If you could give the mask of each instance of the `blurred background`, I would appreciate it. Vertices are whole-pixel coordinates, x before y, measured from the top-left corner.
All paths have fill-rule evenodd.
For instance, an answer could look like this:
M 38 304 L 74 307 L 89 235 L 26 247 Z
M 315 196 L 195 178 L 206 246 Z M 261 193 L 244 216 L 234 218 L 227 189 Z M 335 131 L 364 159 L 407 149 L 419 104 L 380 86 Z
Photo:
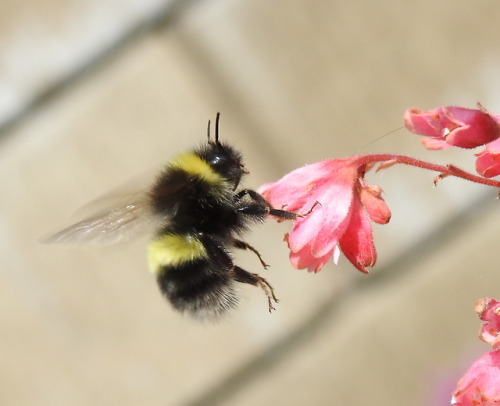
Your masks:
M 500 217 L 495 191 L 449 178 L 433 188 L 433 173 L 399 166 L 368 176 L 368 182 L 382 186 L 394 217 L 388 225 L 374 227 L 380 261 L 369 276 L 360 274 L 343 258 L 314 275 L 292 269 L 282 237 L 289 226 L 270 222 L 254 230 L 246 239 L 260 250 L 271 268 L 265 272 L 252 254 L 237 253 L 238 265 L 263 275 L 273 284 L 281 303 L 271 315 L 261 289 L 241 285 L 244 302 L 234 314 L 217 324 L 199 323 L 175 313 L 161 297 L 146 262 L 147 237 L 112 248 L 69 248 L 39 244 L 39 239 L 74 221 L 76 209 L 125 183 L 147 182 L 168 158 L 205 140 L 207 121 L 221 111 L 221 138 L 242 150 L 250 173 L 244 186 L 255 188 L 307 163 L 361 153 L 394 152 L 473 169 L 472 153 L 423 151 L 417 137 L 402 129 L 402 113 L 409 107 L 431 108 L 445 104 L 473 107 L 479 101 L 492 112 L 500 112 L 499 6 L 495 0 L 358 1 L 294 0 L 98 0 L 0 1 L 0 349 L 0 405 L 153 405 L 174 406 L 215 405 L 448 405 L 452 387 L 471 360 L 489 349 L 476 338 L 480 326 L 473 309 L 476 298 L 499 295 L 497 246 Z

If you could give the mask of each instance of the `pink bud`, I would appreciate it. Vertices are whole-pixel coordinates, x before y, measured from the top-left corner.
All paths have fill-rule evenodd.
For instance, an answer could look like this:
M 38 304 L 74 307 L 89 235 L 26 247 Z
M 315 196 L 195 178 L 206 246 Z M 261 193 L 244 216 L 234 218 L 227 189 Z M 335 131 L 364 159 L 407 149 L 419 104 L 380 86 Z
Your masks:
M 483 109 L 472 109 L 450 106 L 443 106 L 432 110 L 426 111 L 414 108 L 406 111 L 404 115 L 404 120 L 406 128 L 410 131 L 417 134 L 434 137 L 430 139 L 422 139 L 423 145 L 429 149 L 443 149 L 450 146 L 454 146 L 468 149 L 483 145 L 495 140 L 500 136 L 500 128 L 495 116 L 490 115 Z

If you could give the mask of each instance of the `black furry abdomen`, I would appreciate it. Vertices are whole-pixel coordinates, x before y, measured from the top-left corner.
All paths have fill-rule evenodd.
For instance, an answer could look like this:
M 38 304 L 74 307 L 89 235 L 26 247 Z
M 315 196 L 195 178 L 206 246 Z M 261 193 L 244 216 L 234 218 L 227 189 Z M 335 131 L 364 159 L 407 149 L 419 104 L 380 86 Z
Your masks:
M 187 313 L 199 319 L 217 319 L 226 312 L 236 307 L 238 303 L 238 297 L 235 291 L 234 280 L 231 274 L 233 266 L 232 260 L 224 250 L 209 243 L 205 245 L 208 256 L 174 266 L 161 268 L 157 275 L 157 281 L 161 291 L 175 309 L 183 313 Z

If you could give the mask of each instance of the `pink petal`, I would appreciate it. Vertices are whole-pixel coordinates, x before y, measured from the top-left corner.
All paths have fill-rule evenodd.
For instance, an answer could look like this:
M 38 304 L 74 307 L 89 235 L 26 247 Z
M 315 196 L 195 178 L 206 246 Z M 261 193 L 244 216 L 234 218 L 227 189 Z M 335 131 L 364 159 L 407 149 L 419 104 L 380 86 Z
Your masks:
M 482 176 L 487 178 L 491 178 L 500 175 L 500 156 L 494 155 L 487 153 L 481 153 L 476 160 L 475 165 L 476 171 Z
M 489 178 L 500 175 L 500 139 L 487 144 L 484 150 L 476 155 L 478 157 L 475 164 L 476 170 L 479 174 L 485 177 Z
M 428 111 L 421 110 L 416 108 L 406 109 L 404 116 L 404 124 L 408 130 L 416 134 L 425 135 L 435 137 L 441 137 L 443 134 L 443 128 L 441 110 L 440 108 Z
M 331 181 L 333 174 L 345 164 L 345 159 L 323 161 L 301 167 L 292 171 L 276 182 L 266 184 L 258 188 L 257 192 L 261 194 L 273 207 L 280 208 L 284 206 L 289 211 L 309 210 L 315 201 L 314 195 L 320 190 L 326 181 Z
M 310 250 L 306 247 L 298 252 L 290 252 L 290 261 L 292 265 L 297 269 L 303 269 L 307 268 L 309 272 L 317 272 L 329 261 L 332 256 L 334 252 L 333 251 L 324 255 L 325 256 L 319 258 L 312 256 Z
M 449 148 L 453 147 L 444 140 L 433 138 L 421 138 L 420 141 L 421 143 L 426 149 L 431 150 L 441 150 Z
M 297 252 L 303 249 L 306 245 L 310 247 L 311 243 L 319 234 L 323 232 L 323 217 L 321 212 L 324 208 L 320 206 L 311 213 L 307 217 L 296 220 L 290 233 L 289 232 L 288 241 L 289 247 L 293 252 Z
M 462 406 L 492 406 L 500 404 L 500 351 L 493 351 L 485 354 L 475 361 L 458 383 L 456 390 L 453 395 L 452 404 Z
M 494 351 L 500 347 L 500 302 L 492 298 L 483 298 L 476 301 L 475 309 L 481 320 L 486 321 L 481 327 L 479 336 L 484 342 L 491 344 Z
M 487 152 L 495 155 L 500 154 L 500 139 L 498 139 L 494 141 L 487 144 L 486 143 L 485 149 Z
M 377 186 L 366 186 L 368 187 L 363 187 L 360 193 L 360 199 L 362 204 L 366 210 L 371 220 L 379 224 L 387 224 L 391 218 L 391 214 L 390 210 L 381 195 L 383 190 Z
M 447 107 L 445 113 L 448 117 L 456 126 L 446 138 L 447 143 L 463 148 L 474 148 L 481 145 L 484 145 L 498 138 L 500 134 L 500 129 L 495 119 L 487 113 L 483 111 L 475 109 L 469 109 L 457 107 Z
M 375 266 L 376 258 L 376 252 L 373 240 L 372 229 L 368 215 L 364 210 L 359 200 L 354 199 L 350 223 L 339 243 L 341 250 L 350 262 L 361 272 L 368 273 L 367 267 Z
M 338 242 L 348 225 L 352 206 L 352 201 L 354 197 L 352 185 L 348 187 L 340 185 L 332 185 L 327 194 L 317 197 L 322 200 L 317 200 L 324 206 L 320 208 L 328 215 L 323 215 L 320 227 L 316 229 L 316 234 L 311 243 L 311 251 L 313 256 L 318 257 L 322 257 L 328 252 L 332 251 L 334 247 Z

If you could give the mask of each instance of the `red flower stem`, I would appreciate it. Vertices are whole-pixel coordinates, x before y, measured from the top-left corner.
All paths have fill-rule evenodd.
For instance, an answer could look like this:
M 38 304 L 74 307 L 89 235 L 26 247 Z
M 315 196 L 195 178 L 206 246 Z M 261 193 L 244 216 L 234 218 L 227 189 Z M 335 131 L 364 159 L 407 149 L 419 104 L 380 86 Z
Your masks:
M 500 181 L 498 181 L 471 174 L 453 165 L 440 165 L 431 163 L 407 156 L 395 154 L 371 154 L 369 155 L 363 155 L 358 158 L 358 163 L 363 164 L 368 164 L 378 162 L 386 162 L 403 164 L 417 167 L 437 172 L 441 175 L 458 177 L 469 181 L 497 188 L 500 188 Z

